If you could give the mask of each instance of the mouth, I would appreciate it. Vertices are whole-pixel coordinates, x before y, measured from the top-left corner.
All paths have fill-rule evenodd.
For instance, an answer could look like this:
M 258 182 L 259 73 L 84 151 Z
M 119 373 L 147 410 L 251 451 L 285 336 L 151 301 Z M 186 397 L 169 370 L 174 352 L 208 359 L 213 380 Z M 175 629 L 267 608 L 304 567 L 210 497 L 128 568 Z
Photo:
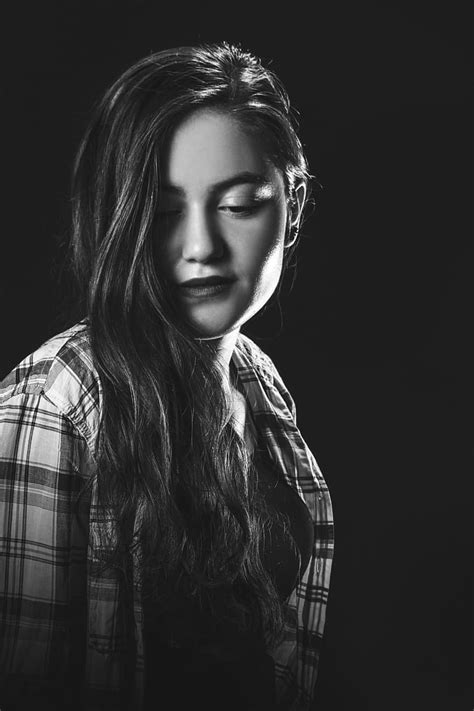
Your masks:
M 230 289 L 235 280 L 234 278 L 215 275 L 203 278 L 194 278 L 178 284 L 180 292 L 185 296 L 192 298 L 212 297 L 223 293 Z

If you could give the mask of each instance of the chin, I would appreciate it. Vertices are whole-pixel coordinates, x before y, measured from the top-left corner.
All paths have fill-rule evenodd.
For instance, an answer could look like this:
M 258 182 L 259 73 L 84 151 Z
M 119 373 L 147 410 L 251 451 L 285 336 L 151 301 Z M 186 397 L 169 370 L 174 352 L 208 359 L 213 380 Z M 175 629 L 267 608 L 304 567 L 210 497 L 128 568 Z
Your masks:
M 198 318 L 188 318 L 188 322 L 192 329 L 195 333 L 197 338 L 206 339 L 214 339 L 221 338 L 239 329 L 247 319 L 245 315 L 241 313 L 224 315 L 216 313 L 212 314 L 207 313 L 204 317 Z
M 249 303 L 239 304 L 240 308 L 230 309 L 226 309 L 225 313 L 219 309 L 208 309 L 187 314 L 187 321 L 195 333 L 197 338 L 204 339 L 216 339 L 224 337 L 238 330 L 247 322 L 257 314 L 260 309 L 264 306 L 268 299 L 260 299 Z
M 193 329 L 196 335 L 196 338 L 200 340 L 210 340 L 222 338 L 227 335 L 233 332 L 240 327 L 236 325 L 226 327 L 218 328 L 215 326 L 206 328 L 192 324 Z

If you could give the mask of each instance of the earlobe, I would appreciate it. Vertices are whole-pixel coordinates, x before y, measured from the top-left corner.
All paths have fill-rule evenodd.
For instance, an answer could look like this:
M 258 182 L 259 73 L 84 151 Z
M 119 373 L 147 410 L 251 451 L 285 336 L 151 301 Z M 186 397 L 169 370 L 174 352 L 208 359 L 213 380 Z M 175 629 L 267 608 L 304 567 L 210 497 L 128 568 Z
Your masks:
M 294 194 L 294 198 L 289 206 L 288 220 L 287 233 L 285 241 L 285 249 L 293 246 L 297 239 L 306 196 L 306 183 L 300 183 L 295 189 Z

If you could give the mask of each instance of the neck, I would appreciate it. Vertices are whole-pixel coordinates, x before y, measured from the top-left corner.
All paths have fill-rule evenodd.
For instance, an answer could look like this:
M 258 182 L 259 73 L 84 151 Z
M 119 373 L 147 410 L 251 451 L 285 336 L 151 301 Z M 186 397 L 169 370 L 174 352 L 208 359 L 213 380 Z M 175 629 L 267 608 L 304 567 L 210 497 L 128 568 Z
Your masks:
M 239 328 L 217 339 L 212 339 L 213 343 L 215 347 L 216 361 L 222 374 L 222 385 L 232 419 L 234 428 L 240 436 L 246 440 L 248 448 L 252 450 L 252 446 L 249 436 L 248 427 L 246 427 L 246 406 L 245 399 L 241 393 L 239 393 L 232 382 L 230 371 L 230 364 L 239 332 Z
M 229 333 L 214 339 L 204 339 L 207 340 L 211 340 L 215 346 L 216 360 L 222 371 L 223 385 L 226 390 L 230 385 L 230 364 L 233 352 L 234 352 L 236 341 L 239 333 L 239 329 L 235 329 Z
M 217 349 L 217 357 L 219 362 L 223 368 L 226 381 L 230 381 L 230 364 L 235 347 L 236 342 L 239 332 L 238 328 L 230 333 L 222 337 L 219 341 Z

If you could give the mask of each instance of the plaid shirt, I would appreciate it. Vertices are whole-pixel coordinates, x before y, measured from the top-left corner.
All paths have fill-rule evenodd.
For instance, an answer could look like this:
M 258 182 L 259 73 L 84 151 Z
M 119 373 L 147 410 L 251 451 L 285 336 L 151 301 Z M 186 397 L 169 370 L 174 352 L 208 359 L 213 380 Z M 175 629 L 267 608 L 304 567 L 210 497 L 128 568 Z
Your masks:
M 92 711 L 100 709 L 138 709 L 142 708 L 144 668 L 143 637 L 143 612 L 138 585 L 128 597 L 115 572 L 101 572 L 96 564 L 100 525 L 96 477 L 91 477 L 101 408 L 101 386 L 91 356 L 86 323 L 81 323 L 54 337 L 28 356 L 0 384 L 0 706 L 2 710 L 26 708 L 63 708 Z M 311 707 L 324 626 L 333 551 L 332 507 L 327 487 L 314 458 L 297 428 L 294 403 L 271 360 L 247 337 L 240 335 L 232 358 L 256 424 L 285 480 L 304 499 L 315 524 L 315 543 L 309 565 L 289 600 L 285 639 L 272 653 L 275 663 L 277 696 L 282 710 L 303 711 Z

